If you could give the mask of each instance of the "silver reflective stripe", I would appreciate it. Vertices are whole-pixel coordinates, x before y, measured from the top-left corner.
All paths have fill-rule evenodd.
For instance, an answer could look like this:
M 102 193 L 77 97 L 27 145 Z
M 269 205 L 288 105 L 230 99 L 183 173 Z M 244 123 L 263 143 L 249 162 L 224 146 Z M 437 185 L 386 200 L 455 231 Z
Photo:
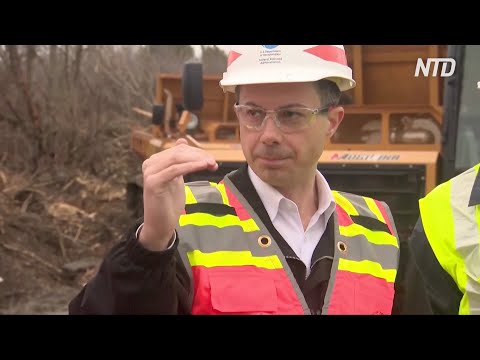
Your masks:
M 196 231 L 190 228 L 197 228 L 193 226 L 182 227 L 178 225 L 176 229 L 179 237 L 179 253 L 190 280 L 190 291 L 188 297 L 188 301 L 190 308 L 193 303 L 194 292 L 193 275 L 192 270 L 187 256 L 187 252 L 194 249 L 193 244 L 198 243 L 198 238 L 194 235 Z M 197 203 L 205 202 L 208 203 L 223 203 L 221 195 L 218 190 L 210 185 L 209 181 L 204 180 L 202 181 L 197 181 L 185 183 L 185 185 L 189 187 Z M 218 232 L 218 228 L 215 228 L 215 232 Z M 192 243 L 188 243 L 190 240 Z
M 187 232 L 192 233 L 198 231 L 202 231 L 202 238 L 197 240 L 189 241 L 192 246 L 202 250 L 202 252 L 213 252 L 221 250 L 234 251 L 250 251 L 253 256 L 266 256 L 266 254 L 271 255 L 277 254 L 269 254 L 272 252 L 270 249 L 266 250 L 258 245 L 258 237 L 261 235 L 265 235 L 270 236 L 268 232 L 261 232 L 255 231 L 251 237 L 239 227 L 235 226 L 230 226 L 226 230 L 213 226 L 201 226 L 201 230 L 197 225 L 183 225 L 181 229 L 182 234 Z M 250 243 L 241 240 L 248 237 Z
M 372 214 L 372 212 L 368 206 L 364 197 L 355 194 L 345 193 L 339 193 L 342 195 L 352 203 L 357 211 L 359 215 L 377 218 L 376 214 Z M 388 217 L 391 226 L 394 233 L 394 236 L 398 238 L 398 236 L 394 220 L 392 217 L 389 207 L 386 203 L 382 201 L 378 201 L 384 207 Z
M 223 203 L 221 194 L 216 188 L 210 185 L 208 181 L 199 181 L 195 182 L 187 183 L 184 185 L 188 185 L 198 203 L 217 203 L 221 204 Z
M 480 313 L 480 285 L 478 282 L 471 280 L 473 279 L 468 278 L 467 284 L 466 287 L 466 291 L 468 295 L 469 307 L 470 311 L 469 313 L 473 315 L 479 315 Z
M 384 206 L 387 213 L 388 218 L 392 229 L 394 233 L 394 235 L 397 239 L 399 238 L 398 233 L 396 228 L 396 224 L 394 220 L 393 216 L 388 205 L 384 202 L 381 202 L 383 206 Z
M 368 206 L 364 197 L 354 194 L 339 192 L 342 196 L 348 200 L 355 208 L 359 214 L 359 215 L 371 217 L 377 219 L 377 215 L 373 213 Z M 398 241 L 398 236 L 396 226 L 391 212 L 388 204 L 382 201 L 376 201 L 383 206 L 386 213 L 394 234 Z M 376 205 L 375 205 L 380 213 L 380 208 Z M 387 219 L 384 220 L 387 221 Z
M 476 219 L 476 206 L 468 206 L 469 201 L 474 182 L 478 172 L 472 169 L 457 177 L 452 179 L 450 199 L 454 221 L 454 227 L 455 245 L 457 250 L 462 257 L 465 263 L 465 269 L 467 277 L 466 292 L 468 299 L 470 311 L 471 314 L 480 314 L 480 285 L 478 281 L 480 278 L 480 253 L 479 240 L 480 236 Z
M 333 288 L 336 281 L 336 276 L 337 270 L 339 266 L 339 260 L 343 255 L 337 246 L 342 237 L 339 232 L 339 229 L 337 212 L 335 211 L 333 214 L 334 238 L 334 254 L 330 277 L 322 309 L 322 314 L 328 315 L 329 308 L 332 297 Z
M 383 245 L 373 244 L 368 241 L 365 235 L 358 235 L 351 237 L 344 237 L 342 241 L 346 244 L 347 250 L 342 257 L 345 259 L 356 261 L 360 261 L 367 260 L 380 263 L 383 269 L 396 269 L 398 262 L 398 256 L 399 252 L 398 248 L 392 245 Z
M 340 192 L 339 193 L 353 204 L 359 215 L 364 216 L 372 217 L 372 213 L 368 206 L 363 197 L 358 195 Z

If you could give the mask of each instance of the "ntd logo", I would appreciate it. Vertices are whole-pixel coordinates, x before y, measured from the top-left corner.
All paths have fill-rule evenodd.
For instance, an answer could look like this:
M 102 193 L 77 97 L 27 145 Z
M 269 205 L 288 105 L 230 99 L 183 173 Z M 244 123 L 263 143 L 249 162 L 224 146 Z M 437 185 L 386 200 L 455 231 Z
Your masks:
M 432 74 L 433 77 L 437 76 L 439 64 L 443 64 L 442 65 L 440 76 L 443 77 L 447 77 L 452 76 L 455 70 L 456 65 L 456 61 L 451 58 L 427 58 L 426 65 L 421 58 L 418 58 L 417 62 L 414 77 L 418 77 L 421 69 L 424 77 L 429 76 L 430 69 L 430 65 L 433 63 L 434 64 Z M 450 66 L 450 70 L 447 72 L 448 63 Z
M 273 49 L 279 46 L 280 45 L 262 45 L 263 47 L 269 50 Z

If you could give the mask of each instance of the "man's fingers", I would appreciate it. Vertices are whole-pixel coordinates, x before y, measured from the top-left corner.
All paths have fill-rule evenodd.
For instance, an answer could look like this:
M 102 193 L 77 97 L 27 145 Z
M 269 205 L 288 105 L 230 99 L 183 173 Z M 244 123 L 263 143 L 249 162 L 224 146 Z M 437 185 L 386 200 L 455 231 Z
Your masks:
M 191 162 L 176 164 L 169 167 L 157 173 L 148 174 L 144 176 L 144 185 L 150 189 L 153 189 L 158 187 L 162 187 L 166 184 L 174 179 L 179 176 L 183 176 L 192 172 L 204 170 L 210 168 L 209 164 L 204 160 L 200 160 Z
M 212 164 L 208 163 L 208 165 L 207 169 L 211 171 L 215 171 L 218 170 L 218 166 L 219 166 L 217 162 L 215 162 Z
M 188 154 L 181 153 L 176 154 L 172 154 L 172 156 L 165 159 L 154 159 L 145 167 L 143 172 L 144 176 L 153 175 L 151 174 L 160 173 L 174 166 L 183 164 L 194 163 L 203 163 L 205 170 L 206 168 L 210 169 L 214 168 L 218 166 L 216 162 L 210 155 L 202 153 L 186 153 Z
M 174 165 L 192 162 L 201 161 L 206 162 L 209 167 L 214 167 L 216 163 L 214 158 L 204 150 L 187 146 L 182 144 L 156 154 L 144 162 L 143 169 L 144 176 L 160 172 Z
M 187 140 L 183 138 L 179 138 L 179 140 L 178 138 L 175 144 L 175 146 L 184 144 L 187 145 L 188 143 L 188 141 Z

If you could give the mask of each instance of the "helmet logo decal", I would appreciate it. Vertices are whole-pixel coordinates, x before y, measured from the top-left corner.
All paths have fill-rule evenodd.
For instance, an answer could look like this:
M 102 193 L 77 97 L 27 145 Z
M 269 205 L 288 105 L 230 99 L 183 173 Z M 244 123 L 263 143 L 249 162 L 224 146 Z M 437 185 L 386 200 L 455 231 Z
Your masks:
M 282 52 L 278 45 L 261 45 L 263 49 L 260 50 L 259 57 L 259 64 L 278 64 L 282 63 Z

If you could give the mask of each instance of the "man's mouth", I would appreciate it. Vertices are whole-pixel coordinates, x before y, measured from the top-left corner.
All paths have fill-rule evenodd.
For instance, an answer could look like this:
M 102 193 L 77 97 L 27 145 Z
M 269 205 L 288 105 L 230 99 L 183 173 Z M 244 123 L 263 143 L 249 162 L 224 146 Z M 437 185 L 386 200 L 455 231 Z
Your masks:
M 258 161 L 264 166 L 271 167 L 282 167 L 287 160 L 289 158 L 270 157 L 257 157 Z

